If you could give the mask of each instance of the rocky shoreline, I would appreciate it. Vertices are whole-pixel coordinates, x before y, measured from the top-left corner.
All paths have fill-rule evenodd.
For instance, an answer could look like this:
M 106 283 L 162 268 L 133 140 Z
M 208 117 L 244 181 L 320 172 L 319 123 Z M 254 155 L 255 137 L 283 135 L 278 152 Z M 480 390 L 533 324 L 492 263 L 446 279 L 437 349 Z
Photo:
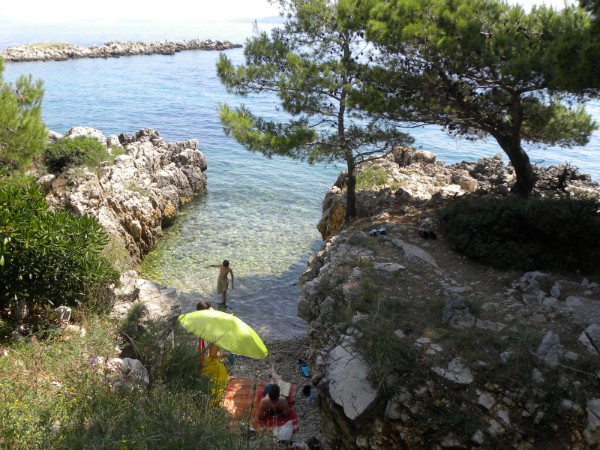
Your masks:
M 435 162 L 435 154 L 401 148 L 388 157 L 371 161 L 366 167 L 388 173 L 386 184 L 357 192 L 359 217 L 349 225 L 336 221 L 344 215 L 343 174 L 325 197 L 320 227 L 324 240 L 321 250 L 312 256 L 301 279 L 302 291 L 297 313 L 308 323 L 307 338 L 266 342 L 271 354 L 263 360 L 238 357 L 228 375 L 267 379 L 269 366 L 275 362 L 281 375 L 301 388 L 310 383 L 316 393 L 314 403 L 300 394 L 296 408 L 301 428 L 292 439 L 303 442 L 316 437 L 325 449 L 450 448 L 597 448 L 600 444 L 600 401 L 598 359 L 600 344 L 600 284 L 591 280 L 537 272 L 498 271 L 471 262 L 452 251 L 441 231 L 436 239 L 424 239 L 419 231 L 437 228 L 427 207 L 463 195 L 507 195 L 514 172 L 498 156 L 450 166 Z M 174 218 L 179 207 L 205 185 L 206 162 L 195 141 L 165 143 L 154 130 L 142 130 L 134 136 L 105 137 L 108 147 L 123 147 L 125 154 L 117 157 L 114 168 L 103 167 L 98 177 L 85 171 L 65 178 L 41 179 L 52 205 L 75 211 L 86 211 L 102 219 L 101 211 L 118 213 L 119 234 L 135 242 L 140 260 L 160 234 L 160 225 L 165 218 Z M 158 336 L 159 348 L 174 340 L 173 328 L 182 309 L 175 290 L 138 278 L 133 270 L 115 295 L 114 317 L 123 317 L 137 301 L 148 305 L 149 314 L 140 318 L 139 332 L 150 329 L 148 323 L 166 325 Z M 572 167 L 536 168 L 539 194 L 558 190 L 574 197 L 600 195 L 600 186 Z M 303 379 L 298 370 L 297 359 L 308 361 L 312 377 Z M 148 224 L 135 214 L 152 210 Z M 386 230 L 382 235 L 369 233 L 373 227 Z M 140 203 L 146 199 L 156 207 L 148 209 Z M 150 229 L 152 238 L 138 240 Z M 97 194 L 106 190 L 111 200 Z M 124 350 L 120 357 L 134 357 Z M 115 202 L 117 192 L 124 200 Z M 394 311 L 402 311 L 394 321 Z
M 71 211 L 78 215 L 87 214 L 97 218 L 109 235 L 122 243 L 132 257 L 136 267 L 162 236 L 162 230 L 174 220 L 183 205 L 205 188 L 207 163 L 195 140 L 176 142 L 167 142 L 161 138 L 159 132 L 151 129 L 140 130 L 133 136 L 123 135 L 106 137 L 98 130 L 88 127 L 72 127 L 65 136 L 69 137 L 84 136 L 95 138 L 111 151 L 122 153 L 115 157 L 114 163 L 104 162 L 96 173 L 85 169 L 69 169 L 57 176 L 49 174 L 38 179 L 38 183 L 45 189 L 47 203 L 54 209 Z M 51 132 L 51 139 L 57 139 L 63 136 Z
M 114 164 L 103 163 L 98 175 L 86 170 L 70 169 L 58 176 L 47 175 L 37 180 L 46 192 L 48 202 L 53 208 L 72 211 L 77 214 L 89 214 L 97 218 L 108 233 L 122 240 L 136 263 L 140 262 L 160 238 L 163 224 L 174 220 L 182 206 L 205 187 L 207 162 L 196 141 L 165 142 L 156 130 L 148 129 L 139 130 L 134 136 L 122 135 L 105 137 L 100 131 L 89 127 L 73 127 L 64 136 L 69 137 L 85 136 L 95 138 L 112 151 L 119 150 L 125 153 L 116 157 Z M 148 384 L 148 370 L 138 361 L 133 342 L 143 339 L 152 339 L 158 354 L 166 347 L 174 345 L 174 327 L 180 327 L 176 320 L 183 310 L 175 289 L 140 278 L 134 269 L 121 273 L 121 287 L 114 288 L 111 295 L 114 300 L 111 316 L 116 320 L 123 320 L 135 305 L 142 305 L 143 312 L 131 329 L 129 339 L 111 361 L 118 368 L 115 362 L 136 368 L 129 371 L 120 370 L 113 376 L 123 385 L 137 384 L 142 379 L 144 386 Z M 298 367 L 298 360 L 307 358 L 308 338 L 265 340 L 270 353 L 265 359 L 259 360 L 237 355 L 234 365 L 228 368 L 229 376 L 269 381 L 269 368 L 274 364 L 284 380 L 297 383 L 300 391 L 311 382 L 302 375 Z M 301 427 L 293 436 L 293 441 L 306 442 L 311 439 L 321 441 L 323 450 L 330 448 L 323 440 L 319 411 L 316 404 L 300 392 L 294 407 Z M 64 137 L 52 132 L 51 141 Z M 195 345 L 196 339 L 192 337 L 190 345 Z M 151 337 L 147 330 L 153 330 Z
M 69 43 L 54 42 L 46 43 L 35 43 L 13 47 L 0 51 L 0 58 L 10 62 L 43 61 L 60 61 L 72 59 L 91 58 L 112 58 L 125 56 L 148 55 L 158 54 L 163 55 L 172 55 L 178 52 L 191 50 L 212 51 L 218 51 L 242 47 L 242 45 L 233 43 L 229 41 L 190 39 L 192 40 L 154 41 L 113 41 L 98 45 L 87 47 Z
M 313 255 L 301 279 L 302 293 L 298 305 L 299 316 L 308 322 L 307 360 L 312 372 L 324 440 L 333 448 L 355 449 L 424 448 L 438 449 L 543 448 L 591 449 L 600 447 L 600 392 L 598 388 L 600 336 L 600 286 L 596 281 L 574 275 L 491 269 L 454 253 L 430 209 L 462 195 L 507 196 L 515 173 L 498 156 L 450 166 L 435 162 L 434 153 L 399 149 L 388 157 L 368 162 L 369 169 L 383 171 L 389 176 L 386 184 L 357 192 L 358 219 L 344 225 L 345 200 L 342 174 L 323 202 L 323 218 L 319 227 L 325 240 L 320 251 Z M 567 165 L 536 169 L 536 195 L 545 196 L 556 192 L 573 197 L 598 197 L 600 186 L 574 168 Z M 436 231 L 436 238 L 424 237 L 423 231 Z

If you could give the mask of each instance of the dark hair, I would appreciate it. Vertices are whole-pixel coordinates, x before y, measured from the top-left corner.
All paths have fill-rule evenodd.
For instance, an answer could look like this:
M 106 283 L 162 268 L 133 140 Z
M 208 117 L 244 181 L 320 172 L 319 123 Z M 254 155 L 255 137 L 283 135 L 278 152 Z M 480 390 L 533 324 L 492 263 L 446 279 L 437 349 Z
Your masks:
M 276 384 L 272 384 L 269 389 L 268 393 L 268 397 L 269 397 L 271 401 L 277 401 L 280 395 L 280 387 Z
M 207 301 L 200 301 L 197 303 L 196 310 L 206 310 L 211 308 L 211 303 Z
M 227 267 L 229 266 L 229 262 L 228 260 L 224 260 L 223 262 L 223 266 Z

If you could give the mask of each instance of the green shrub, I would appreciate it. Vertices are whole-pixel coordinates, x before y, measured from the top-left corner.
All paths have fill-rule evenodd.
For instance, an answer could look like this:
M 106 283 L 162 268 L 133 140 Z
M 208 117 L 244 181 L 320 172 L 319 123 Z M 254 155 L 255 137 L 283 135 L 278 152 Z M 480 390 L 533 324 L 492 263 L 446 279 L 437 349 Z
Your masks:
M 12 83 L 3 82 L 4 62 L 0 57 L 0 178 L 6 177 L 16 173 L 23 173 L 27 170 L 30 163 L 36 156 L 40 155 L 47 141 L 48 132 L 42 120 L 42 114 L 43 84 L 41 80 L 33 80 L 32 75 L 21 75 Z
M 110 159 L 110 155 L 104 146 L 94 138 L 79 136 L 74 138 L 65 137 L 60 139 L 55 143 L 50 145 L 44 150 L 43 159 L 48 171 L 55 174 L 62 172 L 65 168 L 77 167 L 85 165 L 96 167 L 100 162 Z
M 248 449 L 250 444 L 234 429 L 229 427 L 231 419 L 222 408 L 211 408 L 206 383 L 197 381 L 197 355 L 193 345 L 178 345 L 172 354 L 167 352 L 164 356 L 166 365 L 171 366 L 165 376 L 151 377 L 152 383 L 147 388 L 113 389 L 107 381 L 97 357 L 107 359 L 115 356 L 115 324 L 96 316 L 81 324 L 87 331 L 86 337 L 72 336 L 68 339 L 58 333 L 26 345 L 15 344 L 7 356 L 0 359 L 0 449 L 122 449 Z
M 96 291 L 99 286 L 118 282 L 118 273 L 105 258 L 101 257 L 99 253 L 108 240 L 107 235 L 95 219 L 88 216 L 78 217 L 63 211 L 49 211 L 39 186 L 31 185 L 27 187 L 13 186 L 0 186 L 0 309 L 13 306 L 22 301 L 28 302 L 30 307 L 52 305 L 57 301 L 70 305 L 86 300 L 89 292 Z
M 584 200 L 560 199 L 513 199 L 508 200 L 490 199 L 469 199 L 457 202 L 440 211 L 439 216 L 445 234 L 456 250 L 497 268 L 512 268 L 522 270 L 533 270 L 580 271 L 586 273 L 595 273 L 600 267 L 600 218 L 598 211 L 600 203 L 595 199 Z
M 388 177 L 387 172 L 382 169 L 366 168 L 356 174 L 356 190 L 364 190 L 371 189 L 377 186 L 381 186 L 387 183 Z

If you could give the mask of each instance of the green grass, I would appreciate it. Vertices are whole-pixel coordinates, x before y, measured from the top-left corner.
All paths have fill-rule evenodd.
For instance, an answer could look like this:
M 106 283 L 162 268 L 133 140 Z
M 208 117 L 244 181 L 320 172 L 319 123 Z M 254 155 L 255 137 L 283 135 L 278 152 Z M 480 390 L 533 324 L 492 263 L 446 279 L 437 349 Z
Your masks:
M 121 273 L 127 270 L 134 268 L 135 264 L 135 260 L 134 259 L 126 248 L 125 240 L 121 236 L 115 235 L 110 235 L 108 243 L 102 248 L 101 255 L 111 262 L 114 269 Z
M 388 175 L 386 171 L 382 169 L 365 168 L 356 175 L 356 190 L 367 190 L 371 189 L 385 185 L 388 179 Z
M 0 349 L 5 354 L 0 361 L 0 448 L 26 449 L 59 448 L 113 448 L 243 449 L 248 447 L 248 442 L 228 427 L 229 419 L 221 409 L 211 406 L 206 384 L 197 380 L 195 349 L 185 339 L 171 352 L 163 356 L 151 378 L 151 384 L 147 389 L 133 388 L 114 390 L 101 370 L 93 367 L 90 358 L 94 356 L 108 358 L 115 357 L 116 329 L 114 324 L 105 319 L 90 316 L 84 323 L 87 333 L 85 337 L 67 336 L 56 330 L 42 340 L 34 337 L 31 343 L 18 343 Z

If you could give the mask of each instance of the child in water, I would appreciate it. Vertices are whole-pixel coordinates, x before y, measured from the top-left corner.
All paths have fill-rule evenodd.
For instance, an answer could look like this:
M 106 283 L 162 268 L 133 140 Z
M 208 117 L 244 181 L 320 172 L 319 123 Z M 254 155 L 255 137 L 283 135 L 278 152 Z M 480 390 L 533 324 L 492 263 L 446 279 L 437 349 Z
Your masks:
M 234 275 L 228 260 L 224 260 L 222 264 L 212 264 L 207 267 L 214 267 L 219 268 L 219 273 L 217 281 L 217 293 L 222 295 L 222 306 L 226 307 L 228 284 L 229 285 L 228 279 L 228 275 L 231 275 L 231 288 L 234 289 Z

